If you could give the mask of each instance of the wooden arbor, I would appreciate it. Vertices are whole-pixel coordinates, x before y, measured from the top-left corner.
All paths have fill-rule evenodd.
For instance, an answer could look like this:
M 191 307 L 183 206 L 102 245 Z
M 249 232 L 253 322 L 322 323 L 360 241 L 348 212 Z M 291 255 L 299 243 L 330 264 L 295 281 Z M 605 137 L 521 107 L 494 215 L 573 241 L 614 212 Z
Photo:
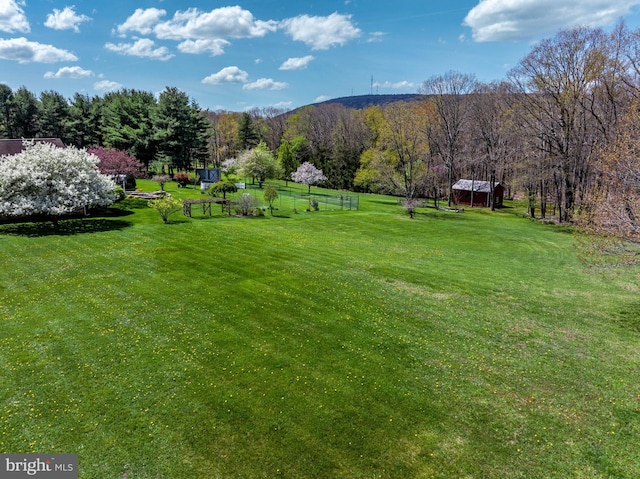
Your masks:
M 225 212 L 225 207 L 229 208 L 230 201 L 228 199 L 214 198 L 207 198 L 205 199 L 192 199 L 184 200 L 183 205 L 183 215 L 191 217 L 192 215 L 192 206 L 198 204 L 202 205 L 202 213 L 203 215 L 208 213 L 211 217 L 211 205 L 215 203 L 216 204 L 221 204 L 222 212 Z

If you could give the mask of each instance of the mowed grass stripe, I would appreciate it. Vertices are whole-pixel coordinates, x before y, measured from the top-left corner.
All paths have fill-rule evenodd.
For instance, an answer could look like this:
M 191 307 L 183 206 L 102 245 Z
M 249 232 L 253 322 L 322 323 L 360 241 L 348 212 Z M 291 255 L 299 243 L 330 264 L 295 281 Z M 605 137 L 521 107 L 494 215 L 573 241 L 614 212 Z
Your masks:
M 0 276 L 1 357 L 3 361 L 0 448 L 13 452 L 79 452 L 83 477 L 223 477 L 633 477 L 638 471 L 634 438 L 637 433 L 638 334 L 615 321 L 614 313 L 636 302 L 633 283 L 625 276 L 612 279 L 586 275 L 574 255 L 571 236 L 557 227 L 537 225 L 507 212 L 468 211 L 461 215 L 424 209 L 415 221 L 407 220 L 393 199 L 363 197 L 361 211 L 291 214 L 289 218 L 180 218 L 165 226 L 151 209 L 105 220 L 118 222 L 116 228 L 69 235 L 23 236 L 12 227 L 0 239 L 5 255 Z

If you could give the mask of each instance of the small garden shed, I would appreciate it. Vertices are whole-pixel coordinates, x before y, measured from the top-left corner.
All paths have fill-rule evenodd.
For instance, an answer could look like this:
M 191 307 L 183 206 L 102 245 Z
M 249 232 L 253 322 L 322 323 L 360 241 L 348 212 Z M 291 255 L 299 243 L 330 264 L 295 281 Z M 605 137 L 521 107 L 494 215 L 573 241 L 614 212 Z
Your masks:
M 452 186 L 454 201 L 457 204 L 464 204 L 474 206 L 490 206 L 489 202 L 490 198 L 490 182 L 484 181 L 461 179 Z M 495 183 L 494 188 L 494 205 L 499 206 L 503 204 L 504 194 L 504 187 L 499 183 Z
M 201 189 L 204 190 L 221 179 L 221 173 L 220 168 L 196 168 L 196 176 L 200 179 Z

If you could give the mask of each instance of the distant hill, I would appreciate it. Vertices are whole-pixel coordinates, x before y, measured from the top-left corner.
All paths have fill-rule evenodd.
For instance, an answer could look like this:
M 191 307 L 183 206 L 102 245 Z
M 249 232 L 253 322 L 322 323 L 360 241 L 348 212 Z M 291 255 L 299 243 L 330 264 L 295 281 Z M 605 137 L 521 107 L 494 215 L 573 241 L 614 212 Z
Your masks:
M 400 101 L 409 102 L 418 101 L 424 99 L 426 95 L 414 94 L 373 94 L 371 95 L 364 95 L 343 97 L 331 99 L 324 101 L 307 105 L 293 109 L 282 114 L 285 118 L 307 107 L 315 107 L 325 105 L 340 105 L 346 108 L 358 110 L 373 106 L 383 106 Z
M 373 106 L 383 106 L 391 103 L 403 101 L 408 102 L 417 101 L 425 97 L 423 95 L 415 94 L 378 94 L 374 95 L 365 95 L 342 97 L 328 100 L 313 104 L 315 105 L 339 104 L 345 107 L 355 109 L 361 109 Z

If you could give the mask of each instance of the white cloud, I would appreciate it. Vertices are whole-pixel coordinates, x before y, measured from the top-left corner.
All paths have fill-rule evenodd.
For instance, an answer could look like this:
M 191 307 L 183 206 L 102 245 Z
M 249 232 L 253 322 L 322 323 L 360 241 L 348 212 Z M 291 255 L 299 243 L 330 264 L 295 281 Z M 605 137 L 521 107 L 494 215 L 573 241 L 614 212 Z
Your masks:
M 98 91 L 115 91 L 120 89 L 124 86 L 123 85 L 117 82 L 110 81 L 106 80 L 101 80 L 103 81 L 96 82 L 94 85 L 94 89 Z
M 415 85 L 413 83 L 406 81 L 402 81 L 393 83 L 393 82 L 386 81 L 382 83 L 377 82 L 372 85 L 377 88 L 394 89 L 408 89 L 415 88 Z
M 143 9 L 138 8 L 125 22 L 117 27 L 117 32 L 122 35 L 124 35 L 128 32 L 136 32 L 147 36 L 153 32 L 153 28 L 160 22 L 162 17 L 166 15 L 166 11 L 164 10 L 155 8 Z
M 304 57 L 292 58 L 287 59 L 279 68 L 281 70 L 297 70 L 306 68 L 310 62 L 314 60 L 314 58 L 311 54 Z
M 80 32 L 78 24 L 91 20 L 91 18 L 85 15 L 77 15 L 74 9 L 76 7 L 72 6 L 73 7 L 66 7 L 62 10 L 54 9 L 53 13 L 48 15 L 44 25 L 55 30 L 73 30 L 76 32 Z
M 633 6 L 639 5 L 638 0 L 481 0 L 465 17 L 463 24 L 471 28 L 473 39 L 478 42 L 528 40 L 552 33 L 562 29 L 584 26 L 601 26 L 613 24 L 618 19 L 630 13 Z
M 30 26 L 23 9 L 20 7 L 19 3 L 14 0 L 0 0 L 0 30 L 9 33 L 19 32 L 24 33 L 30 32 Z
M 277 29 L 277 22 L 256 20 L 250 11 L 244 9 L 239 6 L 230 6 L 215 9 L 209 12 L 203 12 L 195 8 L 190 8 L 183 12 L 178 10 L 170 21 L 163 22 L 155 26 L 154 31 L 158 38 L 163 39 L 183 40 L 190 39 L 252 38 L 261 37 Z
M 163 61 L 168 60 L 174 56 L 166 47 L 155 47 L 155 41 L 148 39 L 139 39 L 132 44 L 130 43 L 122 43 L 118 44 L 108 43 L 105 46 L 108 50 L 125 55 L 147 58 Z
M 370 32 L 369 35 L 370 36 L 368 40 L 367 39 L 367 43 L 372 43 L 383 42 L 383 37 L 387 34 L 384 32 Z
M 279 82 L 266 78 L 262 78 L 252 82 L 247 81 L 249 76 L 247 72 L 238 68 L 237 66 L 230 66 L 222 69 L 218 72 L 211 75 L 203 79 L 201 83 L 206 84 L 217 85 L 231 83 L 238 83 L 243 84 L 243 90 L 279 90 L 288 88 L 288 84 L 283 82 Z
M 271 79 L 265 78 L 261 78 L 253 82 L 243 85 L 243 90 L 281 90 L 289 87 L 288 83 L 283 82 L 278 82 Z
M 210 84 L 214 85 L 226 83 L 246 83 L 248 78 L 248 73 L 240 69 L 236 66 L 230 66 L 224 68 L 218 72 L 207 77 L 202 80 L 202 83 L 206 84 Z
M 57 72 L 46 72 L 43 78 L 52 79 L 60 79 L 64 78 L 73 79 L 78 79 L 90 77 L 94 75 L 92 71 L 83 69 L 77 65 L 72 67 L 64 67 L 60 68 Z
M 314 50 L 325 50 L 335 46 L 341 46 L 353 39 L 358 38 L 361 34 L 361 30 L 354 26 L 351 20 L 351 15 L 341 15 L 336 12 L 326 17 L 302 15 L 282 21 L 281 25 L 285 30 L 294 40 L 303 42 L 309 46 Z
M 314 103 L 322 103 L 322 102 L 330 100 L 332 97 L 324 95 L 320 95 L 322 96 L 318 96 L 314 101 Z
M 0 38 L 0 59 L 17 61 L 20 63 L 36 62 L 41 63 L 53 63 L 63 61 L 77 61 L 78 59 L 74 54 L 66 50 L 59 49 L 51 45 L 43 44 L 29 41 L 23 37 L 5 40 Z
M 293 103 L 292 101 L 282 101 L 284 102 L 275 103 L 277 104 L 273 105 L 274 108 L 287 110 L 290 109 Z
M 186 53 L 195 54 L 208 53 L 213 56 L 216 56 L 224 54 L 224 47 L 225 47 L 231 44 L 227 41 L 222 39 L 200 39 L 196 40 L 186 40 L 179 44 L 178 48 L 181 52 Z

